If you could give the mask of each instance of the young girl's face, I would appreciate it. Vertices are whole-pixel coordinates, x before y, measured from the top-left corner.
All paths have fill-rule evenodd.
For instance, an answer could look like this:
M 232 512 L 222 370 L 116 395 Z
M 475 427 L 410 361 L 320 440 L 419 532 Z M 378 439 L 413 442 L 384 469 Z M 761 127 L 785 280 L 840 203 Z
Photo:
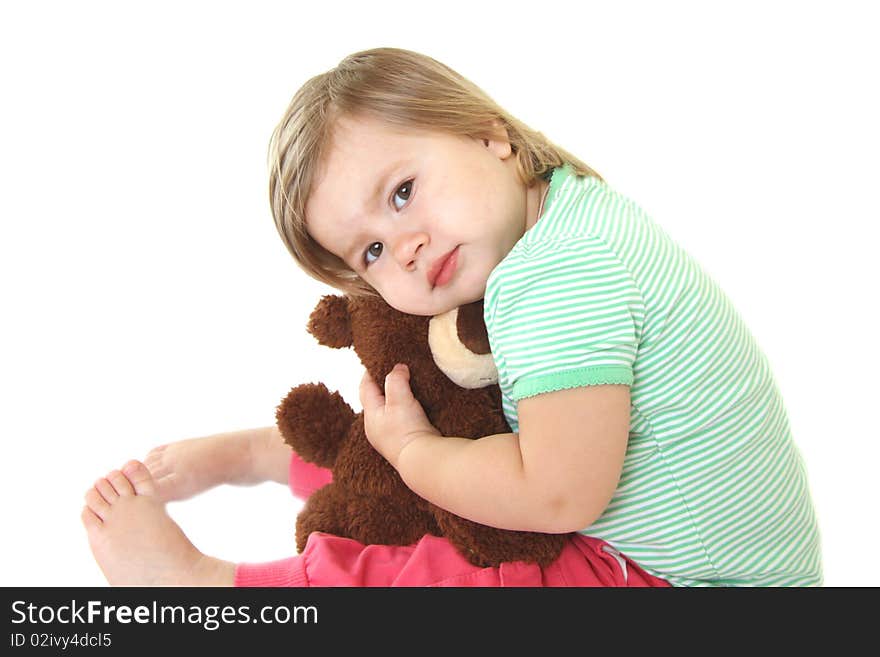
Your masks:
M 415 315 L 434 315 L 482 298 L 489 274 L 525 232 L 529 191 L 519 178 L 506 134 L 495 140 L 466 138 L 438 132 L 401 130 L 375 119 L 342 117 L 336 123 L 333 137 L 306 207 L 308 232 L 320 245 L 343 260 L 397 310 Z

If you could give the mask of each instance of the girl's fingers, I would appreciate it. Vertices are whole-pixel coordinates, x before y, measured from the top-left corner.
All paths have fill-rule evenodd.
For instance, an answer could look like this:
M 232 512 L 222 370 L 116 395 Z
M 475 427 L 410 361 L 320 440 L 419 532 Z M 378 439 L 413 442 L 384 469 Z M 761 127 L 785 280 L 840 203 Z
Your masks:
M 397 364 L 385 379 L 385 396 L 387 405 L 393 405 L 409 401 L 412 395 L 409 383 L 409 371 L 407 366 L 403 364 Z
M 370 376 L 368 372 L 365 371 L 360 384 L 359 391 L 359 395 L 361 404 L 365 410 L 371 410 L 384 407 L 385 403 L 385 398 L 380 389 Z

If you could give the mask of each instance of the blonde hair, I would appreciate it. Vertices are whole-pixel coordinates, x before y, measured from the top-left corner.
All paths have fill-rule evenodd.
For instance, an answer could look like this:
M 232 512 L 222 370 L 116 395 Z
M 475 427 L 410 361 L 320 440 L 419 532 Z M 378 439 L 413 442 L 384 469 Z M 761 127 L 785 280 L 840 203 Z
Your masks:
M 438 131 L 474 138 L 491 137 L 499 124 L 506 129 L 521 180 L 528 186 L 552 169 L 568 163 L 578 175 L 599 176 L 588 166 L 506 112 L 478 87 L 450 68 L 423 54 L 393 48 L 378 48 L 349 55 L 334 68 L 307 81 L 295 94 L 271 138 L 269 151 L 271 211 L 278 231 L 287 248 L 301 268 L 314 278 L 350 294 L 375 294 L 372 288 L 340 259 L 320 246 L 307 232 L 305 209 L 317 172 L 330 140 L 335 120 L 340 116 L 365 116 L 379 119 L 393 126 Z

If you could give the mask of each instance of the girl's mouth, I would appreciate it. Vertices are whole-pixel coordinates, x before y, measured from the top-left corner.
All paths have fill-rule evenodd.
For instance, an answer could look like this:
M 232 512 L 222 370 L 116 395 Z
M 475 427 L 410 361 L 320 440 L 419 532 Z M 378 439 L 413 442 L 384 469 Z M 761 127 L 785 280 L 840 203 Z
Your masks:
M 430 269 L 427 276 L 429 284 L 434 288 L 442 286 L 448 283 L 452 278 L 456 270 L 457 264 L 457 256 L 459 248 L 457 245 L 453 250 L 444 255 L 435 262 Z

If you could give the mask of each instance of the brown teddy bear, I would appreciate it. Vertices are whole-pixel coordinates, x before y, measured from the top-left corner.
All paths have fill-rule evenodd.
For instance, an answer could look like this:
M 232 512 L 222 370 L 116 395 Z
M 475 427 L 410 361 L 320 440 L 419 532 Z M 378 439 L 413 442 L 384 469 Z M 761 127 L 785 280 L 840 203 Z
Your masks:
M 302 553 L 310 533 L 317 531 L 354 539 L 364 544 L 411 545 L 428 533 L 446 537 L 471 564 L 495 567 L 503 562 L 524 561 L 546 566 L 560 554 L 567 535 L 501 530 L 472 522 L 441 509 L 417 496 L 405 485 L 394 468 L 372 447 L 365 436 L 362 412 L 356 414 L 337 392 L 332 393 L 322 384 L 306 384 L 293 388 L 277 408 L 277 424 L 286 442 L 305 460 L 330 469 L 334 480 L 311 495 L 298 516 L 296 526 L 297 548 Z M 482 315 L 482 301 L 470 304 L 433 318 L 399 313 L 377 297 L 324 296 L 311 314 L 307 329 L 322 345 L 338 348 L 352 347 L 375 381 L 381 382 L 398 361 L 409 365 L 411 390 L 441 435 L 474 438 L 511 431 L 501 411 L 500 390 Z

